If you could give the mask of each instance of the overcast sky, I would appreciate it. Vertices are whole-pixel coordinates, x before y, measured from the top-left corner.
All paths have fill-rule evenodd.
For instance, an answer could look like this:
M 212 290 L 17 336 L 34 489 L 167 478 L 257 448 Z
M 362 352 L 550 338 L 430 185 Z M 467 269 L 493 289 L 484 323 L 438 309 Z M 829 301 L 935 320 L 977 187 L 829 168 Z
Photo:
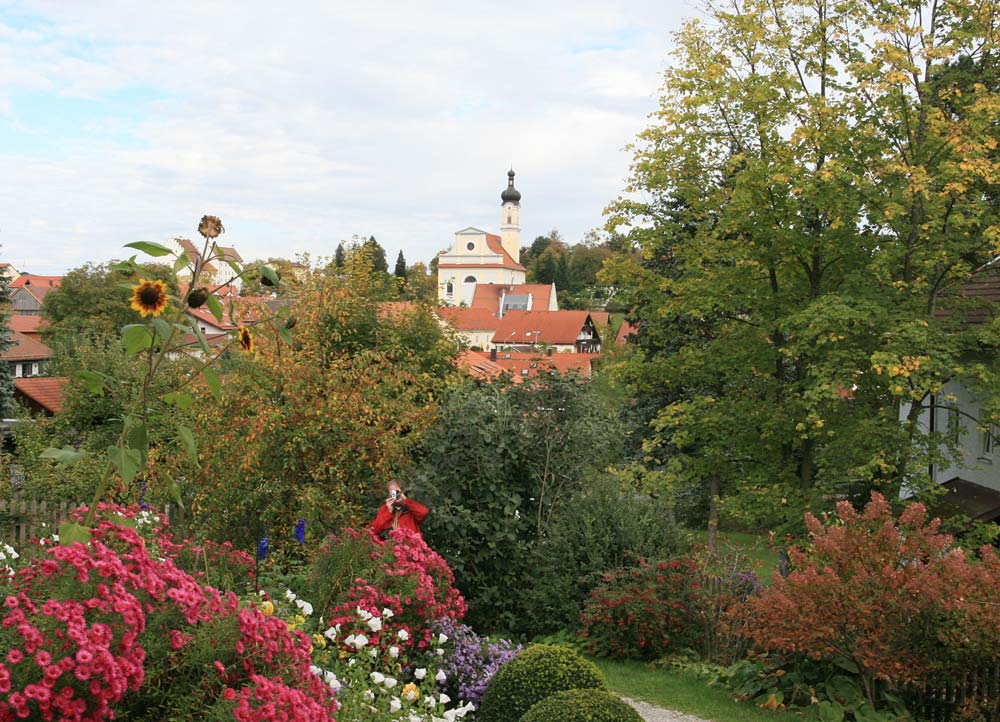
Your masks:
M 0 257 L 23 271 L 56 275 L 85 262 L 124 256 L 123 243 L 194 235 L 202 214 L 220 215 L 227 229 L 224 240 L 246 258 L 332 255 L 338 241 L 372 233 L 386 249 L 390 265 L 401 248 L 408 262 L 425 261 L 451 244 L 455 230 L 471 225 L 497 232 L 507 168 L 513 164 L 520 193 L 523 242 L 556 227 L 571 243 L 602 222 L 602 210 L 623 188 L 630 158 L 624 148 L 647 123 L 656 99 L 673 32 L 695 9 L 690 0 L 450 2 L 220 2 L 200 1 L 0 0 Z

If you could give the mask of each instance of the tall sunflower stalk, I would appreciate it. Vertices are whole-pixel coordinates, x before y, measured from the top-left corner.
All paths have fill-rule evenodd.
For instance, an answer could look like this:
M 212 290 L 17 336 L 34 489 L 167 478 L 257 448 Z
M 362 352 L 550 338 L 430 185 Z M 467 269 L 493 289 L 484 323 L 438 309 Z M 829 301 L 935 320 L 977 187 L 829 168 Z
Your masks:
M 178 409 L 190 408 L 195 400 L 185 389 L 197 379 L 202 379 L 215 397 L 220 398 L 221 382 L 217 368 L 221 359 L 235 347 L 252 355 L 255 341 L 249 326 L 257 328 L 271 323 L 286 341 L 291 341 L 287 328 L 272 318 L 236 321 L 232 300 L 228 305 L 228 318 L 234 328 L 223 343 L 211 347 L 196 319 L 186 314 L 186 308 L 194 309 L 206 306 L 219 324 L 227 314 L 222 302 L 214 293 L 223 285 L 231 285 L 236 279 L 258 274 L 264 285 L 276 286 L 280 281 L 270 266 L 244 266 L 224 257 L 215 240 L 224 229 L 218 217 L 204 215 L 197 229 L 204 239 L 203 250 L 192 258 L 184 251 L 178 252 L 154 242 L 134 242 L 125 246 L 155 257 L 173 257 L 174 275 L 187 271 L 190 281 L 179 295 L 171 295 L 165 280 L 141 278 L 131 289 L 130 306 L 139 315 L 140 322 L 123 326 L 121 338 L 128 354 L 144 357 L 144 372 L 141 386 L 129 406 L 116 444 L 106 447 L 107 458 L 96 484 L 92 502 L 82 523 L 66 522 L 60 526 L 60 541 L 65 544 L 88 541 L 98 505 L 104 500 L 115 475 L 126 485 L 145 470 L 150 446 L 148 431 L 149 413 L 156 400 L 153 396 L 153 382 L 166 359 L 184 357 L 191 365 L 168 392 L 159 394 L 159 400 Z M 233 274 L 225 283 L 211 288 L 202 282 L 207 267 L 214 262 L 224 262 L 232 268 Z M 176 437 L 193 464 L 198 465 L 197 443 L 190 428 L 178 422 L 175 429 Z M 89 453 L 69 448 L 57 449 L 49 448 L 41 456 L 72 464 Z M 78 374 L 93 394 L 103 393 L 107 377 L 98 371 L 87 370 Z M 137 274 L 136 255 L 116 266 L 116 270 Z M 181 490 L 175 480 L 167 475 L 169 492 L 182 507 Z

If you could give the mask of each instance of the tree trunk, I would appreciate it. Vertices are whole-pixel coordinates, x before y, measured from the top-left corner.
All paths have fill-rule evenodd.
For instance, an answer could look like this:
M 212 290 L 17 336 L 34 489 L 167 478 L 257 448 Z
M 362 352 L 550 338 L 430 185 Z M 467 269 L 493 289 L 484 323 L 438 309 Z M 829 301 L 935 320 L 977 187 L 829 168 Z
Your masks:
M 721 491 L 721 480 L 717 477 L 713 476 L 709 483 L 710 503 L 707 536 L 707 542 L 708 550 L 713 554 L 717 552 L 718 544 L 718 502 Z

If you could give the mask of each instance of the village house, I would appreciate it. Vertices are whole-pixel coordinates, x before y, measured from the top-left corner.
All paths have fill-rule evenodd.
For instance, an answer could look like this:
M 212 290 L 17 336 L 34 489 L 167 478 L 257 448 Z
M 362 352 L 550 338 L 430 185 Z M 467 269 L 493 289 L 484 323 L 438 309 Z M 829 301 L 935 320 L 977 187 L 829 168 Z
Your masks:
M 44 298 L 52 289 L 60 287 L 63 276 L 45 276 L 23 273 L 9 283 L 11 310 L 14 315 L 30 315 L 39 316 Z
M 216 245 L 216 253 L 222 259 L 214 259 L 205 263 L 199 282 L 213 289 L 217 287 L 228 286 L 235 287 L 237 296 L 242 290 L 242 279 L 226 261 L 242 265 L 243 259 L 234 247 Z M 176 237 L 171 240 L 170 244 L 175 252 L 186 254 L 192 263 L 197 262 L 201 257 L 201 251 L 192 240 L 181 237 Z M 178 274 L 178 279 L 186 283 L 191 283 L 191 272 L 187 269 L 182 269 Z
M 32 412 L 49 416 L 56 414 L 62 410 L 65 398 L 65 391 L 68 381 L 67 377 L 32 377 L 15 379 L 14 393 L 15 399 Z
M 550 347 L 557 353 L 601 353 L 601 339 L 590 313 L 586 311 L 565 310 L 561 311 L 509 311 L 499 320 L 489 347 L 509 351 L 531 352 Z

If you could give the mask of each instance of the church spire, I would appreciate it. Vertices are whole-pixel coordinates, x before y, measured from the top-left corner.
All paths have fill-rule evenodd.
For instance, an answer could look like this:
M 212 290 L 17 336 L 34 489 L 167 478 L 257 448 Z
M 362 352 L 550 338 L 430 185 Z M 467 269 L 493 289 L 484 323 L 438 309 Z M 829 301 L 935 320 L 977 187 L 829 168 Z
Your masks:
M 516 204 L 520 202 L 521 196 L 520 192 L 514 188 L 514 181 L 515 173 L 512 168 L 508 172 L 508 186 L 501 194 L 501 198 L 504 203 L 511 202 Z
M 514 188 L 515 172 L 511 169 L 507 172 L 508 180 L 508 187 L 501 193 L 502 207 L 501 231 L 502 245 L 507 252 L 515 262 L 519 262 L 520 248 L 519 203 L 522 194 Z

